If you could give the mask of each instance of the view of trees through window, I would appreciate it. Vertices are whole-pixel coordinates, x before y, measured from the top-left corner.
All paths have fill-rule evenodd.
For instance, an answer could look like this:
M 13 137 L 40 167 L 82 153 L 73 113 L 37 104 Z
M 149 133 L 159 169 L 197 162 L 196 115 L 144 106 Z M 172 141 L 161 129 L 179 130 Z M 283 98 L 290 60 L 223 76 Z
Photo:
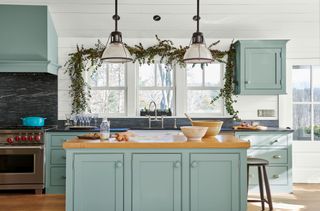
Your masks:
M 308 141 L 312 140 L 319 141 L 320 139 L 320 66 L 302 65 L 304 66 L 293 66 L 292 73 L 293 112 L 293 127 L 295 131 L 294 134 L 294 140 Z

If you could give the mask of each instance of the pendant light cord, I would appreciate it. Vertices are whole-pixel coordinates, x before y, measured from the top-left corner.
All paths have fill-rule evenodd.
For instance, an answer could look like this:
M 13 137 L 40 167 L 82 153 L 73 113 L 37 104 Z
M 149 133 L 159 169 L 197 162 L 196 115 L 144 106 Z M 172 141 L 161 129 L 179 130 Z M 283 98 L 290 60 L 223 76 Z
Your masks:
M 197 32 L 199 32 L 199 19 L 200 19 L 199 15 L 200 11 L 199 12 L 200 8 L 199 9 L 200 5 L 200 0 L 197 0 Z
M 115 0 L 115 31 L 118 31 L 118 0 Z

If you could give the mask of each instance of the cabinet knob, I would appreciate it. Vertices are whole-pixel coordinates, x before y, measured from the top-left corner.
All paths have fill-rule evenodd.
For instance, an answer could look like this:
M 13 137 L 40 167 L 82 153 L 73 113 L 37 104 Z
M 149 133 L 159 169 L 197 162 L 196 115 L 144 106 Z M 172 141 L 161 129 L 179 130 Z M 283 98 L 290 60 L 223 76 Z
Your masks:
M 191 163 L 191 167 L 194 168 L 198 166 L 198 162 L 194 161 Z
M 254 174 L 249 174 L 250 179 L 251 178 L 254 178 Z
M 275 179 L 277 179 L 281 176 L 279 175 L 273 175 L 274 180 Z
M 276 159 L 280 159 L 281 157 L 281 155 L 274 155 L 273 158 Z
M 174 167 L 176 168 L 180 168 L 181 166 L 181 162 L 177 161 L 174 163 Z
M 121 161 L 117 161 L 116 163 L 116 167 L 119 168 L 121 168 L 123 165 Z
M 245 81 L 245 84 L 250 84 L 250 81 Z
M 275 140 L 269 143 L 272 145 L 279 142 L 278 140 Z
M 62 159 L 66 160 L 66 156 L 62 156 Z
M 61 178 L 65 180 L 66 178 L 66 176 L 62 176 Z

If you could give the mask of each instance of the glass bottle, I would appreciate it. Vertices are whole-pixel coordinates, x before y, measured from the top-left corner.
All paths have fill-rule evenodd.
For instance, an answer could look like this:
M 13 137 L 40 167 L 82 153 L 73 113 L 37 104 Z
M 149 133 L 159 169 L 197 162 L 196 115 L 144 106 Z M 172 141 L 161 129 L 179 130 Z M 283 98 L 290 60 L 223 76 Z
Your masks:
M 102 123 L 100 125 L 100 129 L 101 139 L 104 140 L 108 140 L 110 136 L 110 122 L 106 119 L 108 118 L 104 118 L 102 121 Z

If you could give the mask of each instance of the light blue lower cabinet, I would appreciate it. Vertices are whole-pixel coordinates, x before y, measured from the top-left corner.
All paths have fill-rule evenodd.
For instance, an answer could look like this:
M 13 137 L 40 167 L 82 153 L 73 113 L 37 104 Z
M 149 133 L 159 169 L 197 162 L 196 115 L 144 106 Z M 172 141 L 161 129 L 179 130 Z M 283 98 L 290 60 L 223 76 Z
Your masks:
M 67 162 L 66 211 L 73 211 L 246 211 L 247 190 L 246 179 L 246 149 L 214 149 L 210 150 L 198 149 L 102 149 L 67 149 Z
M 191 211 L 202 211 L 217 210 L 217 208 L 222 211 L 235 211 L 239 210 L 240 198 L 240 186 L 235 184 L 239 184 L 239 155 L 215 154 L 192 154 L 191 157 L 190 182 L 191 206 Z
M 93 156 L 89 154 L 81 154 L 75 155 L 74 166 L 74 210 L 79 211 L 123 211 L 123 155 L 119 154 L 99 154 Z

